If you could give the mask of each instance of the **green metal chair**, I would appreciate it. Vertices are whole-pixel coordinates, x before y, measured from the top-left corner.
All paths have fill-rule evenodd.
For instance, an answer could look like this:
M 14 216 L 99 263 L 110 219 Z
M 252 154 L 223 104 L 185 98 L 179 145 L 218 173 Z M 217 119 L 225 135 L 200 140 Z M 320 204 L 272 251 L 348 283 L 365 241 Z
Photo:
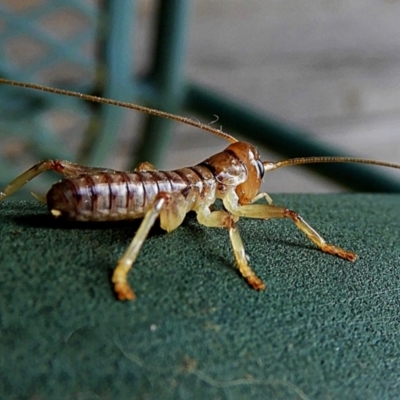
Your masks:
M 38 4 L 26 9 L 0 3 L 0 21 L 5 27 L 0 33 L 1 76 L 21 81 L 36 82 L 125 101 L 145 103 L 153 107 L 177 112 L 181 104 L 184 48 L 185 37 L 182 33 L 188 20 L 189 2 L 181 1 L 159 2 L 157 28 L 152 71 L 146 79 L 132 77 L 134 53 L 131 41 L 137 5 L 134 1 L 115 2 L 103 1 L 98 9 L 92 4 L 56 0 L 51 3 Z M 125 111 L 121 108 L 92 105 L 62 96 L 52 96 L 45 93 L 18 89 L 13 87 L 1 86 L 0 91 L 0 138 L 4 144 L 10 137 L 26 145 L 33 160 L 48 158 L 64 158 L 88 164 L 101 165 L 115 141 Z M 80 151 L 76 154 L 66 151 L 64 143 L 55 136 L 44 115 L 54 108 L 68 109 L 83 115 L 91 114 L 91 121 Z M 167 131 L 172 128 L 170 121 L 148 117 L 144 137 L 138 151 L 142 158 L 160 159 L 168 137 Z M 85 22 L 82 27 L 66 37 L 55 38 L 53 32 L 46 29 L 46 23 L 61 18 L 63 14 L 73 13 Z M 49 77 L 47 72 L 59 65 L 64 67 L 71 63 L 71 69 L 83 72 L 79 78 Z M 0 157 L 0 184 L 4 184 L 17 174 L 16 168 L 11 168 L 4 156 Z M 37 56 L 25 65 L 18 65 L 11 53 L 25 46 Z M 95 46 L 96 58 L 81 51 L 90 45 Z
M 55 1 L 51 4 L 43 3 L 32 3 L 30 7 L 21 8 L 11 3 L 0 3 L 0 22 L 3 28 L 0 33 L 0 55 L 1 59 L 0 72 L 2 76 L 15 80 L 45 82 L 48 74 L 67 62 L 78 66 L 85 71 L 90 71 L 94 69 L 94 61 L 80 51 L 83 46 L 93 39 L 96 17 L 94 7 L 81 6 L 77 12 L 91 29 L 85 27 L 69 37 L 54 37 L 53 30 L 49 31 L 48 26 L 60 19 L 60 13 L 65 13 L 71 10 L 59 1 Z M 16 169 L 11 166 L 9 161 L 4 158 L 4 152 L 7 142 L 10 138 L 23 147 L 28 147 L 30 153 L 36 160 L 49 157 L 71 158 L 72 154 L 66 150 L 59 138 L 53 134 L 53 130 L 48 121 L 44 116 L 48 111 L 57 108 L 68 108 L 73 112 L 84 113 L 88 109 L 78 102 L 59 96 L 50 96 L 44 93 L 25 90 L 21 91 L 14 87 L 2 86 L 0 90 L 0 139 L 2 143 L 3 154 L 0 159 L 1 179 L 2 184 L 16 174 Z M 94 83 L 87 80 L 80 80 L 80 90 L 86 90 Z

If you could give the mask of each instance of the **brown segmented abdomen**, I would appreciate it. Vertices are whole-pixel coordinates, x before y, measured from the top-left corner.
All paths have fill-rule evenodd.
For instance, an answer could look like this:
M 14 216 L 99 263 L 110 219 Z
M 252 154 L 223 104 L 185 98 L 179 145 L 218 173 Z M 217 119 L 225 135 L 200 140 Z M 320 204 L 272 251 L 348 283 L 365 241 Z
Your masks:
M 112 173 L 104 172 L 89 174 L 84 174 L 70 178 L 66 178 L 53 185 L 47 195 L 47 205 L 54 215 L 61 215 L 67 219 L 83 221 L 106 221 L 141 218 L 152 204 L 157 194 L 161 192 L 180 192 L 186 197 L 191 195 L 193 204 L 199 199 L 205 196 L 213 196 L 215 191 L 215 180 L 213 175 L 207 167 L 201 166 L 196 166 L 168 172 L 158 171 L 116 172 Z

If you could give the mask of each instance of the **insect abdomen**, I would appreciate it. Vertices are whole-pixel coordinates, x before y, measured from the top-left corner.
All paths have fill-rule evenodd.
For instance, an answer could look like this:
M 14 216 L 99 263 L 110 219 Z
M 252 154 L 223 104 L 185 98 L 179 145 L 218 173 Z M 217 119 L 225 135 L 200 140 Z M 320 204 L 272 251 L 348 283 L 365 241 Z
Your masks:
M 142 218 L 149 207 L 153 202 L 157 194 L 161 192 L 181 192 L 189 194 L 193 189 L 196 193 L 196 197 L 210 191 L 210 183 L 214 182 L 214 178 L 210 171 L 203 167 L 193 167 L 169 172 L 155 171 L 141 171 L 129 173 L 122 172 L 108 173 L 84 174 L 71 178 L 67 178 L 53 185 L 47 195 L 47 203 L 50 210 L 56 216 L 61 215 L 67 219 L 83 221 L 105 221 Z

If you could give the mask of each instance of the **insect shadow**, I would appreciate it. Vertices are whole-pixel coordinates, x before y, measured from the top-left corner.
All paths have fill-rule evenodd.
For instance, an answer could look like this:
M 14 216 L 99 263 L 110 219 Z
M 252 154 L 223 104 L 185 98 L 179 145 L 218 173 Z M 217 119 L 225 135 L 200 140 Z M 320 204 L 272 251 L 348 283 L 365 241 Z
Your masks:
M 67 230 L 94 231 L 99 231 L 103 232 L 108 231 L 112 231 L 112 236 L 114 241 L 119 241 L 129 242 L 140 226 L 141 221 L 137 219 L 131 220 L 97 222 L 93 221 L 86 222 L 80 221 L 72 221 L 61 218 L 55 219 L 52 215 L 45 213 L 41 214 L 30 214 L 9 216 L 10 220 L 16 225 L 27 228 L 39 228 L 49 230 L 58 230 L 56 231 Z M 157 221 L 149 232 L 149 237 L 157 237 L 165 234 Z

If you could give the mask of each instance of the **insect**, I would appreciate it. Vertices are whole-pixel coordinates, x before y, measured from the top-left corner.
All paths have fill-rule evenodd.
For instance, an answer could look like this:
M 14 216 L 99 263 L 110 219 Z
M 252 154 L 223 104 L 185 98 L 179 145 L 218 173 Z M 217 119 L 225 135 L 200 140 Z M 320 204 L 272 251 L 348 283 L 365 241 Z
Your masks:
M 278 218 L 288 218 L 322 251 L 350 261 L 356 261 L 357 254 L 328 243 L 296 212 L 285 207 L 273 204 L 271 197 L 260 189 L 264 174 L 269 171 L 288 166 L 312 163 L 341 162 L 351 162 L 377 165 L 400 169 L 400 165 L 367 159 L 344 157 L 319 157 L 297 158 L 276 162 L 262 161 L 257 150 L 252 144 L 241 142 L 219 129 L 215 129 L 198 121 L 133 104 L 38 85 L 0 79 L 0 83 L 7 84 L 81 98 L 90 101 L 118 106 L 185 123 L 216 135 L 230 142 L 229 146 L 195 166 L 169 171 L 159 171 L 149 163 L 142 163 L 133 171 L 120 171 L 104 168 L 93 168 L 61 160 L 46 160 L 35 165 L 14 179 L 0 194 L 0 202 L 11 195 L 31 179 L 50 169 L 65 177 L 52 186 L 45 197 L 34 193 L 37 199 L 46 204 L 54 216 L 79 221 L 107 221 L 143 218 L 140 226 L 129 246 L 118 262 L 112 277 L 115 293 L 119 300 L 133 300 L 135 295 L 128 282 L 128 275 L 151 228 L 159 217 L 161 229 L 171 232 L 180 226 L 189 210 L 196 212 L 198 222 L 206 227 L 227 228 L 239 272 L 254 290 L 264 290 L 266 286 L 249 265 L 242 240 L 236 226 L 239 217 L 263 219 Z M 213 205 L 217 199 L 222 200 L 223 209 L 214 210 Z

